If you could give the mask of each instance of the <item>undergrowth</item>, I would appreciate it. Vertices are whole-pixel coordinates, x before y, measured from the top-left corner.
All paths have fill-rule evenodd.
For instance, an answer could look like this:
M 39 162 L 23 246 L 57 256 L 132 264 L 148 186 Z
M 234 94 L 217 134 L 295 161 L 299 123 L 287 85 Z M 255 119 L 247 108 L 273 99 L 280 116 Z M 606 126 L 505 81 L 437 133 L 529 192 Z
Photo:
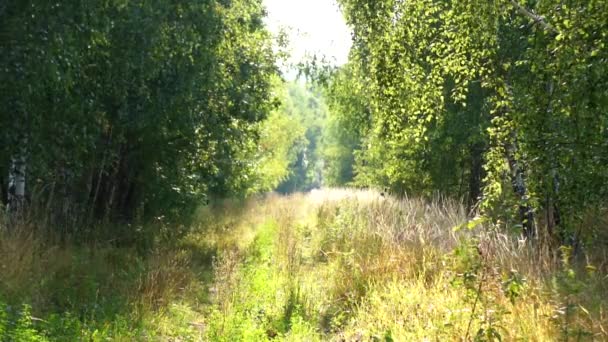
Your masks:
M 607 339 L 606 257 L 596 253 L 577 258 L 566 246 L 557 252 L 503 233 L 488 222 L 468 218 L 462 205 L 448 200 L 430 201 L 384 197 L 373 191 L 327 190 L 283 197 L 271 196 L 244 201 L 228 201 L 200 209 L 189 234 L 169 245 L 157 245 L 143 253 L 137 249 L 107 244 L 50 244 L 23 229 L 21 234 L 5 234 L 0 241 L 0 341 L 150 341 L 270 341 L 422 341 L 469 340 L 582 341 Z
M 372 191 L 336 191 L 313 192 L 305 198 L 285 198 L 275 201 L 265 223 L 258 226 L 257 235 L 249 247 L 223 254 L 216 262 L 214 312 L 209 317 L 208 340 L 299 340 L 374 341 L 467 340 L 482 341 L 515 340 L 543 341 L 556 340 L 578 341 L 607 339 L 605 311 L 607 300 L 604 296 L 606 271 L 574 259 L 566 253 L 549 253 L 538 245 L 502 233 L 486 221 L 468 218 L 463 207 L 453 201 L 385 198 Z

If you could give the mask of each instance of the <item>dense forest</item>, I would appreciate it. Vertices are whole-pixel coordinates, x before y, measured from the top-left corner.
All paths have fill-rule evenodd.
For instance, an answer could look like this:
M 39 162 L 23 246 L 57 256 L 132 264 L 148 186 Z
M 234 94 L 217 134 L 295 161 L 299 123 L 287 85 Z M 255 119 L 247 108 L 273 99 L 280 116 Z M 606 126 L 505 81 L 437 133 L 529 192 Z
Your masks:
M 270 340 L 307 341 L 532 340 L 597 341 L 607 339 L 608 199 L 608 2 L 600 0 L 337 0 L 353 37 L 348 63 L 336 66 L 317 56 L 297 65 L 300 77 L 291 80 L 281 66 L 290 55 L 285 35 L 271 33 L 266 23 L 267 10 L 262 0 L 156 0 L 30 1 L 3 0 L 0 7 L 0 341 L 149 341 L 257 341 Z
M 260 124 L 276 106 L 272 91 L 277 73 L 270 35 L 263 27 L 261 3 L 245 1 L 189 1 L 182 3 L 159 1 L 149 3 L 134 1 L 51 2 L 43 1 L 9 1 L 2 8 L 2 144 L 3 196 L 6 203 L 16 210 L 27 201 L 29 207 L 42 206 L 51 223 L 89 217 L 96 219 L 132 220 L 140 216 L 145 219 L 189 206 L 213 195 L 239 193 L 255 186 L 260 180 L 250 177 L 255 166 L 257 130 Z
M 338 182 L 354 180 L 356 184 L 388 186 L 397 193 L 426 194 L 438 193 L 480 204 L 482 213 L 501 220 L 507 229 L 521 224 L 527 236 L 549 236 L 563 242 L 580 243 L 581 233 L 577 229 L 585 213 L 605 204 L 608 193 L 608 135 L 606 109 L 608 105 L 607 78 L 607 3 L 600 1 L 549 2 L 483 1 L 448 2 L 438 1 L 341 1 L 346 16 L 354 31 L 354 46 L 349 64 L 337 71 L 330 80 L 329 98 L 340 134 L 338 144 L 342 147 L 335 173 L 345 174 Z

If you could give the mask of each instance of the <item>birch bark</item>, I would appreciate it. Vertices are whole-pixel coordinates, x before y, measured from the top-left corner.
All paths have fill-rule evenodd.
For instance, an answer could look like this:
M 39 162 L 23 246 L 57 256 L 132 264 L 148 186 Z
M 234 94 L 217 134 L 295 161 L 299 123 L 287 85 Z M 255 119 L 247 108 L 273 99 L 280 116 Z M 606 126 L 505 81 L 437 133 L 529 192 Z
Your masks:
M 25 143 L 23 141 L 19 154 L 13 157 L 9 171 L 9 180 L 8 203 L 7 209 L 11 213 L 15 213 L 21 211 L 25 199 L 26 177 L 26 168 Z

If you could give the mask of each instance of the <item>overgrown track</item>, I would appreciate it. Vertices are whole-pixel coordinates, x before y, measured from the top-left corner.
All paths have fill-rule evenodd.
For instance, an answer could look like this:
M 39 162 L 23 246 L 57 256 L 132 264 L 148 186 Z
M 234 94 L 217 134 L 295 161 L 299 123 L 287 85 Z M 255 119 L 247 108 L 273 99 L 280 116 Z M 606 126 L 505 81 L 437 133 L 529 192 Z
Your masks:
M 479 219 L 469 219 L 463 206 L 451 200 L 399 199 L 370 190 L 329 189 L 285 196 L 271 194 L 244 201 L 225 201 L 199 209 L 190 233 L 179 241 L 142 254 L 133 249 L 108 245 L 52 246 L 30 234 L 3 237 L 0 241 L 0 305 L 0 340 L 65 340 L 262 341 L 266 340 L 317 341 L 524 340 L 607 340 L 605 260 L 601 255 L 589 255 L 589 260 L 599 260 L 598 265 L 580 264 L 569 257 L 566 247 L 558 254 L 539 249 L 516 236 L 500 233 L 497 228 Z
M 216 263 L 212 314 L 206 317 L 207 338 L 221 341 L 278 339 L 291 340 L 341 340 L 354 341 L 379 340 L 413 341 L 424 340 L 508 340 L 605 339 L 606 318 L 603 312 L 607 301 L 600 295 L 606 290 L 601 275 L 588 272 L 542 251 L 518 237 L 499 233 L 496 228 L 479 220 L 468 219 L 463 205 L 449 200 L 396 199 L 371 190 L 363 191 L 332 189 L 284 197 L 270 196 L 248 203 L 240 221 L 228 235 L 231 247 L 222 252 Z

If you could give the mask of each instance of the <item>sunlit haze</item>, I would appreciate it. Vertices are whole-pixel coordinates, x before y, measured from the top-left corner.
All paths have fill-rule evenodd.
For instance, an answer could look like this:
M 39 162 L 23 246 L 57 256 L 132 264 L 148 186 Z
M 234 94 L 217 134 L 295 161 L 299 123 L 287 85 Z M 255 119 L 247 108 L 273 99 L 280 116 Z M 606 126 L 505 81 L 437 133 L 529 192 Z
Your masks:
M 319 56 L 324 56 L 331 60 L 335 60 L 336 65 L 341 65 L 346 62 L 351 44 L 351 37 L 350 32 L 335 0 L 263 0 L 268 12 L 267 24 L 270 30 L 276 34 L 283 28 L 287 30 L 290 43 L 291 58 L 289 63 L 298 63 L 308 54 L 315 54 Z

